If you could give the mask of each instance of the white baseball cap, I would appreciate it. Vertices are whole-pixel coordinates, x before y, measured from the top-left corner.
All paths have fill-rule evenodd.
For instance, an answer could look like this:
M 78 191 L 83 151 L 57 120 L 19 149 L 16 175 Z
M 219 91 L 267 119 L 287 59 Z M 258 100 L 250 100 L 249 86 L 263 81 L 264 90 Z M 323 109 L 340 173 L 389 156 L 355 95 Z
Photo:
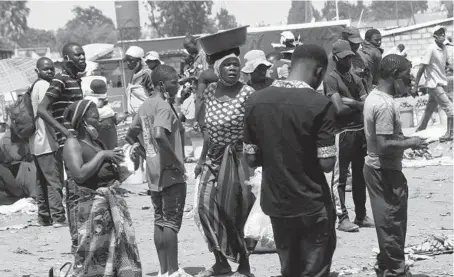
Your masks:
M 155 51 L 150 51 L 146 54 L 145 59 L 145 61 L 159 61 L 162 65 L 163 63 L 160 59 L 160 58 L 159 54 Z
M 445 26 L 437 25 L 434 27 L 433 26 L 432 33 L 434 36 L 436 32 L 443 29 L 445 32 L 445 33 L 447 32 L 447 28 Z
M 257 67 L 262 64 L 269 68 L 270 67 L 272 66 L 272 62 L 271 64 L 266 58 L 266 56 L 264 52 L 260 50 L 252 50 L 248 52 L 244 55 L 245 65 L 241 71 L 248 74 L 254 72 Z
M 144 56 L 144 51 L 141 47 L 135 46 L 130 46 L 126 52 L 125 55 L 127 55 L 136 58 L 143 58 Z

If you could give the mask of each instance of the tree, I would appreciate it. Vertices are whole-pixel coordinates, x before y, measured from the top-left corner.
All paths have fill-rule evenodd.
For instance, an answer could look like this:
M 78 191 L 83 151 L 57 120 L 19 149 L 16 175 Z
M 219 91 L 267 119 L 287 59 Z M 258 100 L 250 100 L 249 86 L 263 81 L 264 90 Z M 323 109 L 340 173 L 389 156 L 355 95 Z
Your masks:
M 374 16 L 372 17 L 376 20 L 403 19 L 413 17 L 418 11 L 425 12 L 428 8 L 428 1 L 389 1 L 373 0 L 369 8 L 370 10 L 370 14 Z
M 363 9 L 367 12 L 367 8 L 362 1 L 358 1 L 357 5 L 344 1 L 339 1 L 338 4 L 339 19 L 347 19 L 358 20 Z M 326 1 L 322 10 L 322 16 L 328 20 L 332 20 L 336 18 L 336 6 L 335 1 Z
M 88 8 L 75 7 L 72 11 L 75 17 L 67 22 L 64 27 L 58 30 L 56 36 L 58 49 L 60 50 L 63 45 L 69 42 L 75 42 L 82 45 L 94 43 L 115 43 L 117 40 L 117 34 L 112 20 L 104 15 L 102 11 L 92 6 Z
M 216 19 L 218 29 L 222 30 L 226 30 L 238 27 L 235 16 L 230 14 L 229 13 L 227 9 L 223 8 L 222 7 L 218 13 L 217 12 Z
M 57 44 L 55 33 L 51 31 L 44 30 L 31 28 L 28 28 L 25 32 L 25 34 L 19 39 L 18 43 L 21 47 L 25 48 L 36 47 L 48 47 L 52 49 L 53 50 L 59 50 L 54 48 L 56 48 L 56 42 Z
M 314 8 L 311 2 L 312 1 L 298 1 L 292 0 L 292 4 L 290 9 L 289 12 L 287 20 L 287 24 L 307 23 L 312 21 L 312 18 L 315 18 L 317 21 L 320 20 L 320 13 L 315 9 Z
M 0 1 L 0 36 L 6 37 L 15 42 L 17 42 L 24 34 L 28 27 L 27 24 L 27 18 L 29 14 L 30 10 L 27 6 L 27 1 Z
M 148 1 L 151 8 L 149 15 L 149 18 L 152 26 L 157 32 L 159 36 L 179 36 L 187 34 L 200 34 L 206 29 L 208 24 L 213 24 L 208 20 L 211 13 L 213 2 L 211 1 Z
M 447 9 L 448 13 L 447 17 L 449 18 L 453 17 L 453 1 L 451 0 L 447 0 L 449 1 L 441 1 L 441 2 L 445 7 Z

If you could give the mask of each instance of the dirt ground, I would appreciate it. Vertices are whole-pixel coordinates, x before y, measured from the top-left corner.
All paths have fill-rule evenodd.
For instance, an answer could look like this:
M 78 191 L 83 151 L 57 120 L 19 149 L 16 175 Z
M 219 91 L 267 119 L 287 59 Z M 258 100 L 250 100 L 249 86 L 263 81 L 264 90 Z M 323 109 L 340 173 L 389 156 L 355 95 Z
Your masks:
M 414 169 L 403 169 L 409 183 L 409 218 L 407 244 L 412 245 L 420 243 L 430 234 L 452 234 L 453 222 L 453 168 L 448 166 L 439 166 Z M 46 276 L 50 267 L 54 266 L 58 267 L 68 261 L 72 262 L 68 228 L 55 229 L 51 227 L 40 227 L 32 226 L 25 229 L 4 231 L 0 232 L 0 251 L 1 255 L 0 268 L 0 276 L 10 277 L 19 276 Z M 374 229 L 361 229 L 359 233 L 347 233 L 337 232 L 337 247 L 334 257 L 332 271 L 339 273 L 358 272 L 348 275 L 358 277 L 373 276 L 374 253 L 372 249 L 378 247 Z M 141 184 L 128 184 L 123 187 L 133 193 L 126 198 L 134 221 L 137 241 L 143 266 L 143 276 L 156 276 L 159 266 L 153 240 L 153 213 L 150 197 L 137 195 L 147 188 Z M 192 274 L 196 274 L 213 263 L 213 257 L 209 252 L 201 235 L 192 219 L 185 218 L 179 237 L 180 253 L 180 265 Z M 434 259 L 415 262 L 412 271 L 415 276 L 453 276 L 453 255 L 438 255 Z M 280 267 L 277 254 L 253 254 L 251 258 L 252 271 L 257 277 L 280 276 Z M 22 224 L 36 219 L 34 215 L 16 214 L 8 217 L 0 216 L 0 227 Z M 187 210 L 193 205 L 194 180 L 191 175 L 188 187 Z M 350 217 L 354 218 L 353 206 L 351 194 L 347 194 L 347 201 Z M 187 164 L 188 172 L 192 174 L 194 164 Z M 132 179 L 141 180 L 140 176 L 136 176 Z

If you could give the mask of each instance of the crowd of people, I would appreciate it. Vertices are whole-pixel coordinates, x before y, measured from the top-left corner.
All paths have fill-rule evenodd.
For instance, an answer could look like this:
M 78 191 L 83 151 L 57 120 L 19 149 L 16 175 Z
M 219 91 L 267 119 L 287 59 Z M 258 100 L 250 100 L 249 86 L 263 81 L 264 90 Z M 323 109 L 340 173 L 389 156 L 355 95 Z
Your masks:
M 131 219 L 126 203 L 118 189 L 121 184 L 119 164 L 126 158 L 122 148 L 117 147 L 115 126 L 129 115 L 134 116 L 125 139 L 131 146 L 131 159 L 141 168 L 154 209 L 154 240 L 160 267 L 159 276 L 177 277 L 191 276 L 178 265 L 178 237 L 183 218 L 187 190 L 184 147 L 186 129 L 190 127 L 203 138 L 203 147 L 194 172 L 200 180 L 194 205 L 194 219 L 214 257 L 214 265 L 196 276 L 205 277 L 232 273 L 236 277 L 252 276 L 249 257 L 258 242 L 244 237 L 244 227 L 256 198 L 246 182 L 258 167 L 262 167 L 261 209 L 270 217 L 283 277 L 306 276 L 329 276 L 333 256 L 336 246 L 336 216 L 339 231 L 356 232 L 361 228 L 375 228 L 380 250 L 375 268 L 378 277 L 412 276 L 405 265 L 404 249 L 407 226 L 408 186 L 401 167 L 404 149 L 427 149 L 427 142 L 423 138 L 403 136 L 398 103 L 393 99 L 402 95 L 416 95 L 422 75 L 429 94 L 429 103 L 419 130 L 426 128 L 428 119 L 439 104 L 448 116 L 447 132 L 440 141 L 453 140 L 453 119 L 452 102 L 446 94 L 446 67 L 451 69 L 445 45 L 446 27 L 438 26 L 433 30 L 434 41 L 424 58 L 412 90 L 411 62 L 403 54 L 393 53 L 383 56 L 380 31 L 368 29 L 363 40 L 357 28 L 349 27 L 342 31 L 329 54 L 320 46 L 312 44 L 296 44 L 291 52 L 291 62 L 284 71 L 280 53 L 265 53 L 257 48 L 244 54 L 244 63 L 240 58 L 240 45 L 217 44 L 214 52 L 210 39 L 187 36 L 183 44 L 190 56 L 185 67 L 190 73 L 183 82 L 177 70 L 161 61 L 158 53 L 132 45 L 126 52 L 126 66 L 134 73 L 127 88 L 129 114 L 115 114 L 108 105 L 106 82 L 97 79 L 90 82 L 91 95 L 84 95 L 80 83 L 86 67 L 84 50 L 78 43 L 69 43 L 63 47 L 63 71 L 57 75 L 52 60 L 40 58 L 36 65 L 37 80 L 30 91 L 37 131 L 29 139 L 30 151 L 37 169 L 36 199 L 38 206 L 38 221 L 41 226 L 69 227 L 74 264 L 73 276 L 142 276 L 142 267 Z M 351 222 L 345 204 L 347 179 L 350 169 L 356 218 Z M 182 85 L 190 78 L 194 85 L 193 95 L 182 103 L 175 101 Z M 370 197 L 373 219 L 366 214 L 366 189 Z M 332 171 L 331 187 L 324 175 Z M 239 263 L 234 274 L 229 262 Z M 218 33 L 216 41 L 223 41 L 223 33 Z M 317 91 L 323 83 L 323 92 Z

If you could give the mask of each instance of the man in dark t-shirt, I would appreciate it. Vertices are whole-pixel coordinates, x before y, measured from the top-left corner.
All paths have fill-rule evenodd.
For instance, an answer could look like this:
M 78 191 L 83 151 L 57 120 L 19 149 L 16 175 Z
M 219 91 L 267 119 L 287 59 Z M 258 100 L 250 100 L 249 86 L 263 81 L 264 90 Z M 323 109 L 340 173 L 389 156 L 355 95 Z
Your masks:
M 81 87 L 81 77 L 86 68 L 85 53 L 81 45 L 74 43 L 68 43 L 63 47 L 62 54 L 64 60 L 62 73 L 56 75 L 52 80 L 46 94 L 38 107 L 38 115 L 49 125 L 54 128 L 59 146 L 56 154 L 57 166 L 56 170 L 58 170 L 61 182 L 65 183 L 67 197 L 66 202 L 68 215 L 67 215 L 70 231 L 72 243 L 72 252 L 76 251 L 77 243 L 77 227 L 74 221 L 75 220 L 73 212 L 76 202 L 77 197 L 76 192 L 76 186 L 72 181 L 64 182 L 64 172 L 62 152 L 67 137 L 73 136 L 71 124 L 65 121 L 63 115 L 67 107 L 76 101 L 83 100 L 83 93 Z
M 359 231 L 359 227 L 374 227 L 372 220 L 366 216 L 366 188 L 363 174 L 364 158 L 366 155 L 366 146 L 363 128 L 364 128 L 362 109 L 367 94 L 362 81 L 356 74 L 351 73 L 352 59 L 355 54 L 351 49 L 349 43 L 344 40 L 339 40 L 333 44 L 332 58 L 335 63 L 335 69 L 324 79 L 324 90 L 325 94 L 331 101 L 336 111 L 336 120 L 335 124 L 336 132 L 336 139 L 337 157 L 332 180 L 332 188 L 336 211 L 339 221 L 339 231 L 351 232 Z M 345 192 L 348 170 L 350 163 L 352 164 L 352 188 L 356 217 L 354 223 L 350 222 L 345 204 Z
M 314 90 L 319 87 L 326 71 L 327 59 L 325 51 L 317 45 L 305 44 L 296 48 L 292 56 L 291 71 L 287 80 L 275 80 L 272 85 L 251 96 L 246 103 L 244 134 L 244 151 L 248 164 L 253 167 L 263 166 L 261 205 L 263 212 L 271 218 L 277 250 L 281 263 L 282 276 L 328 276 L 336 242 L 334 212 L 329 189 L 324 173 L 332 170 L 335 157 L 333 122 L 334 118 L 334 110 L 328 99 Z

